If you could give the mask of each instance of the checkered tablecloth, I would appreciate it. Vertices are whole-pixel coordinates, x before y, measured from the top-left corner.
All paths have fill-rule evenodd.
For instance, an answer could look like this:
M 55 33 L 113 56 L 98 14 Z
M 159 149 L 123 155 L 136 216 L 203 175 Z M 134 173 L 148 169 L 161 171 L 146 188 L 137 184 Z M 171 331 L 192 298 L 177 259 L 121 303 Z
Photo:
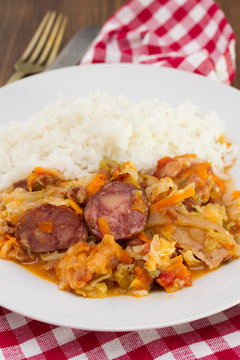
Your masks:
M 204 319 L 172 327 L 134 332 L 109 333 L 103 332 L 95 332 L 59 327 L 36 321 L 11 312 L 5 309 L 0 309 L 0 359 L 16 360 L 25 359 L 43 360 L 47 359 L 54 360 L 72 359 L 79 360 L 108 360 L 112 359 L 125 360 L 174 360 L 178 359 L 191 360 L 197 359 L 212 360 L 236 360 L 240 358 L 240 306 L 238 305 L 230 309 Z
M 234 53 L 235 36 L 223 13 L 212 0 L 131 0 L 109 19 L 82 60 L 82 64 L 101 62 L 129 62 L 169 66 L 209 76 L 229 84 L 235 75 Z M 54 360 L 70 359 L 87 360 L 108 360 L 112 359 L 131 360 L 146 360 L 159 359 L 163 360 L 186 359 L 231 360 L 240 359 L 240 306 L 238 305 L 230 309 L 207 318 L 182 325 L 160 329 L 131 332 L 111 333 L 79 330 L 54 326 L 24 317 L 0 307 L 0 359 L 15 360 L 19 359 Z
M 172 67 L 212 77 L 228 84 L 232 82 L 235 72 L 235 37 L 232 29 L 223 13 L 213 0 L 131 0 L 106 22 L 98 36 L 82 60 L 81 64 L 131 62 L 135 63 L 150 64 Z

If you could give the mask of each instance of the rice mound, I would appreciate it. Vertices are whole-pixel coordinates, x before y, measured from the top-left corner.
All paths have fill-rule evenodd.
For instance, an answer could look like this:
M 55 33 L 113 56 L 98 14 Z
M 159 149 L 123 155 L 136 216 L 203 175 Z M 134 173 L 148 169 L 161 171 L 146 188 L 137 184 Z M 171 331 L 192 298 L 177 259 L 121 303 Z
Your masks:
M 85 98 L 69 99 L 61 98 L 45 107 L 40 113 L 32 116 L 25 122 L 15 122 L 5 126 L 0 126 L 0 147 L 1 151 L 0 164 L 0 190 L 25 176 L 37 166 L 57 168 L 63 172 L 67 178 L 81 177 L 98 170 L 100 161 L 105 158 L 120 161 L 133 161 L 139 170 L 154 171 L 158 159 L 164 156 L 173 156 L 188 153 L 195 153 L 200 157 L 211 162 L 214 170 L 217 175 L 224 177 L 223 171 L 225 166 L 230 166 L 236 157 L 237 147 L 218 140 L 225 131 L 225 125 L 214 112 L 200 116 L 197 107 L 189 102 L 182 104 L 176 108 L 172 108 L 169 104 L 162 103 L 157 99 L 151 99 L 135 104 L 125 97 L 114 98 L 99 92 Z

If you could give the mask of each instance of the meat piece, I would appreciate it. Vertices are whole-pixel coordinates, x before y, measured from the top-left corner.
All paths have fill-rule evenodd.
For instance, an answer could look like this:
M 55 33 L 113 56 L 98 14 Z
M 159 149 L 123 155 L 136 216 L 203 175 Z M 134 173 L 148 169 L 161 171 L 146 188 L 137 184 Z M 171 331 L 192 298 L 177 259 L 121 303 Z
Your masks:
M 65 194 L 65 198 L 72 200 L 77 203 L 82 204 L 83 204 L 86 202 L 87 198 L 87 190 L 84 186 L 78 185 L 80 186 L 72 186 L 67 190 Z
M 180 213 L 176 211 L 175 213 L 177 217 L 171 219 L 163 216 L 163 214 L 155 213 L 151 213 L 148 223 L 149 228 L 158 226 L 163 230 L 163 226 L 172 222 L 172 228 L 173 233 L 170 233 L 171 238 L 176 242 L 176 247 L 186 250 L 191 250 L 195 256 L 204 262 L 212 269 L 218 266 L 222 261 L 226 261 L 229 257 L 240 255 L 240 251 L 239 247 L 231 234 L 218 222 L 215 214 L 215 222 L 212 221 L 202 215 L 202 214 L 191 212 L 187 214 Z M 167 238 L 165 233 L 163 237 Z
M 222 201 L 218 199 L 210 198 L 209 201 L 209 203 L 214 204 L 218 204 L 222 206 L 223 206 L 223 201 Z
M 111 234 L 114 236 L 115 240 L 120 240 L 132 238 L 139 233 L 145 228 L 148 218 L 149 208 L 146 195 L 143 189 L 139 189 L 130 183 L 124 183 L 120 181 L 114 181 L 104 185 L 88 202 L 85 208 L 84 214 L 85 220 L 91 232 L 98 238 L 104 237 L 99 228 L 99 218 L 105 218 L 108 224 Z
M 165 215 L 173 221 L 176 221 L 177 220 L 179 216 L 178 217 L 178 213 L 173 206 L 169 206 L 166 208 L 166 212 Z
M 172 158 L 168 157 L 159 160 L 157 169 L 154 175 L 160 179 L 166 177 L 172 178 L 179 187 L 179 188 L 183 188 L 192 183 L 195 183 L 196 198 L 199 205 L 207 203 L 209 199 L 211 191 L 213 187 L 214 183 L 214 179 L 211 164 L 202 159 L 191 156 L 186 155 L 184 156 Z
M 184 170 L 188 168 L 191 164 L 192 160 L 192 158 L 186 157 L 186 159 L 183 155 L 183 157 L 173 158 L 169 157 L 165 157 L 159 160 L 158 163 L 157 169 L 154 175 L 155 176 L 160 179 L 160 178 L 169 177 L 173 178 L 173 179 Z
M 67 249 L 71 245 L 75 244 L 80 241 L 86 241 L 88 234 L 86 226 L 76 213 L 68 208 L 49 204 L 45 204 L 26 211 L 20 219 L 16 227 L 16 237 L 23 246 L 24 248 L 29 249 L 34 253 Z
M 196 165 L 195 167 L 193 162 L 192 168 L 194 169 L 191 175 L 185 175 L 184 172 L 178 176 L 175 180 L 175 182 L 180 186 L 182 182 L 185 187 L 191 183 L 195 183 L 196 198 L 199 204 L 200 205 L 205 204 L 208 202 L 212 188 L 214 184 L 214 179 L 213 174 L 212 167 L 210 166 L 206 168 L 206 174 L 202 179 L 199 175 L 198 170 Z M 197 165 L 199 164 L 194 164 Z
M 61 179 L 53 175 L 43 174 L 41 174 L 35 178 L 32 184 L 32 191 L 39 191 L 45 188 L 46 188 L 47 185 L 51 185 L 56 184 L 62 181 Z M 23 179 L 13 183 L 13 185 L 14 189 L 18 188 L 22 188 L 26 190 L 27 191 L 29 191 L 28 182 L 28 180 L 27 179 Z
M 183 204 L 188 212 L 196 212 L 196 208 L 195 208 L 198 204 L 196 200 L 192 198 L 188 198 L 184 200 L 183 203 Z
M 27 191 L 28 191 L 28 184 L 27 179 L 24 179 L 20 180 L 16 182 L 13 183 L 13 185 L 14 189 L 18 188 L 22 188 Z
M 43 174 L 41 174 L 33 181 L 32 186 L 32 191 L 39 191 L 45 188 L 46 188 L 47 185 L 51 185 L 56 184 L 62 181 L 61 179 L 53 175 Z
M 187 250 L 191 250 L 196 257 L 206 263 L 211 270 L 219 266 L 221 263 L 229 258 L 230 251 L 229 250 L 230 247 L 224 246 L 219 243 L 215 243 L 214 238 L 208 238 L 208 232 L 202 229 L 190 227 L 186 227 L 176 227 L 175 232 L 174 230 L 173 238 L 176 242 L 176 246 L 182 249 Z M 209 244 L 213 248 L 211 249 L 209 248 Z M 237 245 L 236 250 L 237 252 Z
M 135 262 L 135 267 L 139 267 L 144 268 L 145 262 L 143 259 L 136 259 Z

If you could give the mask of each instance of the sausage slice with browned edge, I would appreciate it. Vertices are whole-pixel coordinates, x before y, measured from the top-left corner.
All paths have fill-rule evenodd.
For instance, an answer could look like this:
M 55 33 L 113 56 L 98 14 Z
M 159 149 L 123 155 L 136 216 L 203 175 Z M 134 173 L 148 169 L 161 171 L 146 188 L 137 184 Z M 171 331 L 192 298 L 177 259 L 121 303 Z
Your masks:
M 106 219 L 109 228 L 112 235 L 114 236 L 115 240 L 120 240 L 132 238 L 139 233 L 145 228 L 148 218 L 149 208 L 146 194 L 143 189 L 139 189 L 131 183 L 124 183 L 120 181 L 114 181 L 104 185 L 88 202 L 85 208 L 84 215 L 88 227 L 92 234 L 98 238 L 102 238 L 103 234 L 99 226 L 99 219 L 102 218 Z
M 16 227 L 16 239 L 22 244 L 25 249 L 29 249 L 34 253 L 66 249 L 80 241 L 86 241 L 88 236 L 87 227 L 77 214 L 69 208 L 61 206 L 57 206 L 49 204 L 45 204 L 26 211 L 20 219 Z

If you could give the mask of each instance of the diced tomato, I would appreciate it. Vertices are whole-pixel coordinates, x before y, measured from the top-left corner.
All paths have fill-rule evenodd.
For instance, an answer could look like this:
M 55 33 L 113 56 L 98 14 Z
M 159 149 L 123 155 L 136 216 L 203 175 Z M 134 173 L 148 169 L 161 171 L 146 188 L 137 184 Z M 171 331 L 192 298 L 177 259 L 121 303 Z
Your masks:
M 183 263 L 183 261 L 182 254 L 171 259 L 168 268 L 164 271 L 161 272 L 157 280 L 158 284 L 165 288 L 166 291 L 170 293 L 176 291 L 180 289 L 184 286 L 192 286 L 191 273 Z M 177 283 L 174 281 L 178 279 L 183 282 L 183 284 Z
M 175 279 L 176 279 L 176 275 L 173 273 L 165 271 L 162 271 L 160 275 L 159 276 L 156 281 L 157 281 L 160 286 L 164 287 L 172 285 Z

